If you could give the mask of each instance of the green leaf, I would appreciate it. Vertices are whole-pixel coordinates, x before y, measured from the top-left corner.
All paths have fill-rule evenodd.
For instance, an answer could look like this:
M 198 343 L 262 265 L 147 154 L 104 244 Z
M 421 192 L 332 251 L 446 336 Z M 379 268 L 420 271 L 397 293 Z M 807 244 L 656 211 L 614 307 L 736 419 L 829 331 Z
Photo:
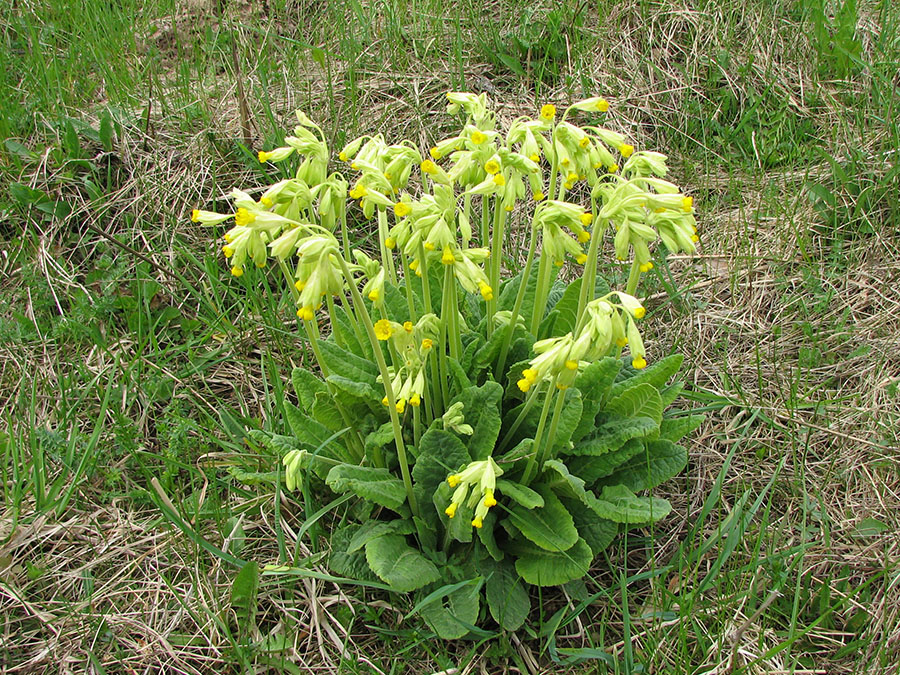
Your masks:
M 339 331 L 347 349 L 356 356 L 369 360 L 374 359 L 374 354 L 368 339 L 364 339 L 361 343 L 355 331 L 349 315 L 343 307 L 339 306 L 335 306 L 333 314 L 333 331 Z
M 450 389 L 451 392 L 461 392 L 472 386 L 472 384 L 464 369 L 457 360 L 451 357 L 447 357 L 447 362 L 449 367 L 451 380 Z
M 638 438 L 645 438 L 655 433 L 658 429 L 658 424 L 648 417 L 635 417 L 630 419 L 616 419 L 599 426 L 596 432 L 576 445 L 569 452 L 573 455 L 581 455 L 600 456 L 619 449 L 629 441 Z
M 336 493 L 352 492 L 360 497 L 399 512 L 406 501 L 406 492 L 403 482 L 392 474 L 388 469 L 382 468 L 357 466 L 348 464 L 341 464 L 333 467 L 329 472 L 326 479 L 326 484 Z
M 507 329 L 504 328 L 493 331 L 490 338 L 484 345 L 479 348 L 474 357 L 471 369 L 473 376 L 477 377 L 480 372 L 489 366 L 493 372 L 494 367 L 494 363 L 498 358 L 500 353 Z M 513 342 L 523 339 L 532 342 L 531 338 L 522 326 L 515 325 L 513 335 Z
M 690 415 L 682 417 L 663 418 L 660 427 L 659 439 L 676 442 L 695 430 L 705 421 L 705 415 Z
M 31 160 L 35 159 L 39 156 L 30 150 L 29 148 L 20 142 L 13 139 L 5 139 L 4 144 L 6 150 L 24 160 Z
M 50 197 L 44 192 L 40 190 L 34 189 L 22 183 L 11 183 L 8 188 L 11 196 L 22 205 L 34 205 L 51 201 Z
M 572 517 L 559 500 L 548 488 L 539 491 L 544 501 L 544 506 L 533 509 L 527 509 L 519 505 L 512 506 L 509 510 L 509 518 L 513 525 L 520 530 L 525 537 L 542 548 L 551 551 L 564 551 L 570 548 L 578 539 L 578 534 L 575 528 Z
M 408 592 L 439 580 L 440 574 L 436 566 L 417 551 L 408 545 L 404 535 L 391 534 L 368 541 L 365 546 L 367 564 L 377 576 L 398 592 Z
M 285 416 L 294 435 L 299 442 L 306 445 L 310 451 L 316 451 L 323 456 L 335 459 L 347 459 L 347 453 L 344 447 L 333 439 L 334 433 L 317 421 L 305 414 L 298 408 L 286 400 L 284 406 Z
M 580 421 L 573 432 L 571 440 L 576 443 L 594 430 L 596 417 L 621 368 L 621 361 L 612 357 L 606 357 L 599 361 L 592 362 L 576 378 L 574 385 L 582 394 L 583 411 Z
M 654 386 L 644 383 L 630 388 L 608 401 L 604 410 L 624 418 L 647 417 L 652 419 L 657 425 L 661 422 L 663 409 L 659 392 Z
M 664 409 L 673 403 L 676 398 L 677 398 L 684 388 L 684 383 L 679 381 L 664 387 L 659 390 L 663 407 Z
M 444 481 L 437 486 L 432 496 L 432 502 L 439 520 L 451 538 L 462 543 L 468 543 L 472 541 L 474 528 L 471 523 L 474 516 L 474 506 L 470 506 L 466 500 L 459 506 L 455 516 L 451 519 L 444 511 L 451 502 L 454 489 L 449 487 L 448 482 Z
M 480 571 L 485 578 L 485 595 L 490 613 L 493 618 L 504 630 L 511 631 L 517 630 L 525 623 L 531 608 L 530 599 L 527 591 L 521 581 L 513 563 L 506 561 L 498 562 L 489 558 L 482 560 L 479 564 Z
M 72 212 L 72 208 L 70 204 L 64 201 L 45 201 L 35 204 L 36 209 L 54 218 L 63 219 L 69 216 Z
M 562 295 L 552 308 L 558 313 L 550 333 L 553 336 L 561 336 L 574 330 L 577 320 L 577 311 L 583 278 L 579 278 L 569 283 Z M 608 293 L 609 289 L 605 281 L 598 277 L 595 282 L 595 292 L 594 297 Z
M 663 518 L 671 512 L 671 505 L 667 500 L 648 497 L 638 497 L 625 485 L 605 486 L 600 496 L 594 501 L 591 508 L 599 516 L 617 523 L 632 524 L 640 524 L 656 522 Z
M 438 428 L 431 428 L 424 434 L 420 440 L 416 462 L 412 469 L 412 475 L 416 491 L 421 490 L 429 499 L 439 485 L 445 481 L 448 475 L 457 471 L 463 466 L 470 462 L 470 456 L 463 442 L 454 433 Z
M 392 423 L 389 421 L 384 423 L 379 427 L 368 434 L 364 440 L 365 451 L 366 455 L 370 460 L 376 455 L 377 451 L 395 442 Z
M 532 509 L 544 506 L 544 501 L 540 494 L 528 487 L 515 482 L 504 479 L 498 479 L 496 483 L 497 491 L 526 509 Z
M 502 284 L 502 288 L 499 299 L 499 310 L 504 311 L 511 311 L 514 306 L 516 296 L 523 278 L 524 270 L 521 270 L 518 274 Z M 538 265 L 532 265 L 528 279 L 524 296 L 520 309 L 521 316 L 526 317 L 530 317 L 533 310 L 539 267 Z
M 489 381 L 480 387 L 470 387 L 462 391 L 452 402 L 462 401 L 464 405 L 463 411 L 465 422 L 473 427 L 474 433 L 469 436 L 467 444 L 469 452 L 473 460 L 483 460 L 492 454 L 500 431 L 501 423 L 499 406 L 503 390 L 498 383 Z
M 376 404 L 374 407 L 379 411 L 384 397 L 384 392 L 379 385 L 368 382 L 364 382 L 355 380 L 339 375 L 332 374 L 328 376 L 327 381 L 333 385 L 338 391 L 338 395 L 342 392 L 349 395 L 363 400 L 368 404 Z M 353 404 L 353 400 L 347 400 L 346 403 Z M 342 403 L 345 402 L 342 398 Z
M 504 554 L 496 542 L 494 529 L 497 523 L 497 517 L 494 511 L 489 511 L 483 520 L 483 526 L 480 528 L 476 528 L 476 534 L 488 553 L 493 559 L 498 561 L 503 559 Z
M 556 552 L 550 552 L 543 549 L 525 544 L 517 544 L 516 551 L 518 556 L 515 565 L 517 573 L 528 583 L 539 586 L 557 586 L 582 577 L 588 573 L 593 557 L 591 549 L 583 539 L 578 538 L 573 546 L 566 551 Z
M 569 441 L 582 416 L 583 406 L 581 392 L 574 388 L 570 388 L 565 391 L 565 396 L 556 431 L 552 440 L 553 446 L 550 454 L 555 455 L 561 452 L 567 452 Z
M 311 415 L 315 419 L 332 432 L 339 431 L 347 427 L 343 419 L 335 405 L 334 400 L 331 395 L 327 393 L 319 392 L 316 396 Z
M 559 497 L 577 500 L 587 505 L 585 482 L 580 477 L 573 475 L 562 461 L 553 459 L 544 462 L 543 475 L 545 482 Z
M 238 629 L 241 634 L 245 634 L 253 626 L 257 610 L 257 595 L 259 583 L 259 566 L 254 560 L 245 564 L 237 574 L 232 584 L 231 593 L 231 608 L 237 620 Z
M 564 504 L 573 516 L 575 524 L 580 536 L 589 546 L 594 557 L 598 555 L 609 546 L 618 534 L 618 523 L 597 517 L 593 511 L 584 509 L 579 503 L 571 500 L 563 499 Z
M 112 118 L 108 110 L 104 110 L 100 116 L 99 137 L 105 151 L 108 152 L 112 151 L 113 147 L 113 123 Z
M 403 519 L 388 521 L 370 521 L 363 523 L 350 539 L 346 546 L 345 550 L 349 553 L 355 552 L 363 548 L 372 539 L 390 534 L 405 535 L 414 533 L 416 529 L 414 523 L 409 520 Z
M 683 361 L 683 355 L 677 354 L 662 359 L 641 370 L 635 370 L 628 365 L 623 372 L 628 377 L 617 382 L 612 388 L 609 395 L 611 399 L 618 396 L 626 390 L 637 385 L 646 383 L 660 389 L 668 379 L 678 371 Z
M 365 581 L 376 581 L 377 577 L 372 571 L 368 564 L 364 553 L 357 551 L 350 554 L 347 550 L 349 543 L 362 528 L 362 526 L 354 524 L 337 529 L 332 533 L 330 542 L 331 546 L 331 551 L 328 562 L 328 567 L 338 576 Z
M 612 474 L 620 466 L 636 455 L 643 452 L 644 446 L 640 440 L 634 439 L 627 442 L 620 448 L 598 456 L 592 456 L 588 455 L 576 457 L 570 457 L 566 460 L 571 472 L 583 479 L 587 485 L 592 485 L 599 479 Z
M 681 446 L 666 440 L 659 440 L 645 442 L 646 452 L 637 454 L 613 474 L 601 482 L 610 485 L 621 484 L 636 492 L 652 488 L 668 480 L 682 471 L 686 465 L 688 460 L 687 451 Z
M 254 429 L 247 432 L 247 435 L 256 442 L 266 447 L 277 454 L 280 459 L 290 451 L 300 449 L 299 445 L 294 437 L 274 434 L 266 431 Z
M 317 393 L 328 393 L 327 387 L 323 381 L 318 376 L 303 368 L 299 367 L 295 367 L 292 371 L 292 383 L 294 390 L 297 395 L 304 412 L 310 412 Z
M 437 598 L 421 607 L 420 613 L 429 625 L 442 639 L 451 640 L 462 638 L 470 632 L 470 627 L 474 626 L 478 618 L 480 602 L 480 584 L 474 581 L 462 585 L 452 584 L 456 588 L 441 598 Z
M 329 341 L 317 340 L 322 355 L 323 365 L 330 375 L 336 375 L 357 382 L 369 384 L 375 388 L 378 371 L 378 366 L 372 361 L 360 357 L 341 348 Z

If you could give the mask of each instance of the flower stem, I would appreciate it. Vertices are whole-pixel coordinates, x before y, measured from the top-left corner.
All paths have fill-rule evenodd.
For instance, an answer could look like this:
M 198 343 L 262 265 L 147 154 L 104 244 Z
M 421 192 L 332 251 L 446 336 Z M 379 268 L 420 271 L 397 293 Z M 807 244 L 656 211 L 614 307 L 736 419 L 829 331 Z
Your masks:
M 390 416 L 403 480 L 412 514 L 417 517 L 419 513 L 415 496 L 412 487 L 412 482 L 398 415 L 395 405 L 395 399 L 390 377 L 384 357 L 377 339 L 371 319 L 366 310 L 365 305 L 352 274 L 345 260 L 339 258 L 342 271 L 348 282 L 353 300 L 358 309 L 374 352 L 375 357 L 382 379 L 386 395 L 389 403 L 388 408 Z
M 527 486 L 539 467 L 537 467 L 537 454 L 541 451 L 540 444 L 550 407 L 550 403 L 553 398 L 553 393 L 557 379 L 558 378 L 554 377 L 546 394 L 537 429 L 534 438 L 534 449 L 526 467 L 521 483 Z
M 506 360 L 523 302 L 531 272 L 536 246 L 536 229 L 532 223 L 529 247 L 521 280 L 514 303 L 506 333 L 501 347 L 496 374 L 497 378 L 503 378 Z
M 383 266 L 387 272 L 388 277 L 391 283 L 396 286 L 397 279 L 392 256 L 390 250 L 386 247 L 385 242 L 387 237 L 388 229 L 387 214 L 384 208 L 380 207 L 377 209 L 378 221 L 378 228 L 379 242 Z
M 636 259 L 634 259 L 631 268 L 625 291 L 628 294 L 634 296 L 637 290 L 638 283 L 641 275 L 640 265 Z

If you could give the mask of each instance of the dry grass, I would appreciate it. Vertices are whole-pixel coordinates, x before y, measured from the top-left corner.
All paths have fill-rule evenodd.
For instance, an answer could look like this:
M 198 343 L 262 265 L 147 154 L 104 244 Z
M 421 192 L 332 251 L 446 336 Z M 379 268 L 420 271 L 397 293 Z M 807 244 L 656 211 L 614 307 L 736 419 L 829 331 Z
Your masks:
M 751 4 L 700 10 L 672 2 L 655 4 L 619 3 L 600 21 L 587 13 L 581 40 L 593 49 L 568 55 L 570 73 L 608 93 L 615 110 L 610 124 L 634 137 L 637 147 L 673 147 L 675 179 L 700 195 L 703 246 L 695 259 L 669 259 L 676 298 L 659 282 L 651 292 L 648 338 L 657 356 L 678 350 L 687 355 L 685 375 L 691 389 L 718 406 L 691 442 L 689 469 L 661 490 L 677 513 L 661 524 L 655 549 L 616 549 L 612 567 L 633 574 L 666 563 L 685 540 L 731 451 L 718 517 L 699 535 L 710 538 L 746 489 L 757 495 L 779 473 L 766 504 L 764 530 L 752 524 L 730 563 L 731 577 L 700 592 L 694 616 L 642 621 L 668 591 L 687 591 L 714 565 L 719 549 L 707 552 L 696 576 L 675 571 L 631 591 L 631 635 L 626 646 L 620 597 L 600 598 L 557 638 L 560 647 L 589 647 L 603 621 L 610 651 L 622 656 L 627 646 L 654 663 L 657 672 L 730 673 L 829 672 L 898 672 L 875 657 L 900 652 L 900 590 L 895 582 L 900 556 L 900 471 L 898 467 L 900 304 L 900 252 L 897 222 L 848 242 L 835 258 L 835 239 L 848 233 L 826 226 L 801 194 L 804 182 L 829 177 L 830 167 L 819 159 L 768 168 L 758 152 L 750 163 L 736 163 L 729 149 L 690 135 L 693 99 L 714 107 L 723 87 L 737 100 L 739 119 L 763 94 L 784 101 L 788 115 L 813 125 L 812 143 L 836 158 L 850 149 L 870 151 L 874 177 L 887 173 L 889 158 L 878 151 L 891 136 L 888 121 L 847 113 L 846 99 L 871 89 L 873 73 L 865 69 L 853 81 L 825 78 L 817 71 L 809 36 L 787 3 L 775 3 L 776 21 Z M 31 294 L 40 288 L 65 320 L 73 292 L 97 293 L 83 275 L 103 230 L 120 241 L 116 254 L 136 264 L 131 248 L 147 258 L 166 302 L 204 319 L 173 269 L 186 269 L 178 250 L 211 248 L 209 233 L 190 228 L 183 215 L 199 201 L 217 199 L 229 185 L 249 185 L 255 176 L 216 140 L 241 136 L 235 75 L 225 58 L 222 71 L 191 89 L 208 111 L 209 128 L 179 128 L 176 111 L 157 104 L 122 135 L 114 157 L 120 179 L 101 205 L 61 178 L 47 156 L 30 170 L 28 183 L 77 202 L 69 222 L 30 222 L 38 246 L 19 250 L 4 229 L 0 273 L 8 297 L 22 299 L 41 339 L 0 345 L 0 401 L 12 439 L 24 454 L 34 429 L 20 411 L 29 400 L 35 427 L 80 429 L 89 435 L 101 405 L 92 395 L 76 420 L 60 414 L 54 392 L 71 385 L 77 368 L 105 383 L 119 363 L 141 361 L 175 381 L 172 397 L 210 410 L 225 403 L 255 418 L 268 416 L 261 352 L 283 364 L 302 358 L 292 337 L 278 345 L 264 320 L 232 321 L 235 333 L 203 344 L 209 352 L 224 344 L 222 361 L 209 370 L 184 370 L 185 356 L 159 363 L 124 331 L 107 349 L 75 354 L 58 336 L 42 335 Z M 79 487 L 77 503 L 58 517 L 38 509 L 32 495 L 3 504 L 0 521 L 0 670 L 13 673 L 73 672 L 239 672 L 229 616 L 232 570 L 173 530 L 146 501 L 127 497 L 144 483 L 117 458 L 125 486 L 112 501 L 99 473 Z M 358 118 L 358 133 L 378 130 L 428 146 L 450 123 L 436 111 L 460 72 L 445 35 L 434 45 L 412 42 L 430 60 L 395 70 L 378 66 L 387 38 L 376 39 L 351 58 L 330 60 L 330 74 L 309 59 L 266 70 L 249 54 L 259 35 L 241 31 L 247 90 L 258 93 L 265 73 L 277 123 L 302 106 L 332 133 Z M 313 578 L 289 586 L 278 577 L 264 577 L 254 637 L 285 636 L 271 669 L 284 659 L 305 672 L 389 672 L 392 638 L 368 629 L 372 622 L 407 630 L 395 609 Z M 235 493 L 193 524 L 201 535 L 226 550 L 232 545 L 220 513 L 237 514 L 244 532 L 242 558 L 277 562 L 279 531 L 293 550 L 302 515 L 286 497 L 276 510 L 271 499 Z M 461 65 L 468 88 L 490 90 L 502 123 L 534 109 L 534 86 L 474 56 Z M 170 75 L 177 75 L 179 46 L 220 24 L 206 21 L 203 7 L 187 6 L 151 24 L 143 40 L 162 52 Z M 766 655 L 784 642 L 794 591 L 830 587 L 830 599 L 850 598 L 789 651 Z M 158 419 L 162 403 L 125 390 L 107 412 L 133 420 L 143 452 L 163 452 Z M 322 10 L 302 2 L 269 34 L 270 46 L 289 33 L 319 45 L 340 28 L 321 25 Z M 497 672 L 493 651 L 467 646 L 441 647 L 463 672 Z M 513 638 L 519 661 L 502 661 L 511 671 L 560 672 L 534 642 Z M 872 62 L 882 15 L 863 2 L 859 26 L 864 58 Z M 410 632 L 402 634 L 413 650 L 402 657 L 412 673 L 439 669 Z M 206 495 L 206 459 L 187 455 L 197 513 Z M 766 558 L 800 545 L 788 582 L 775 578 Z M 262 98 L 250 96 L 250 114 L 260 142 L 266 123 Z M 801 627 L 810 625 L 816 597 L 797 594 Z M 574 91 L 562 84 L 542 90 L 541 100 L 569 101 Z M 382 4 L 370 3 L 373 31 L 390 29 Z M 515 9 L 496 2 L 484 10 L 503 26 Z M 246 6 L 232 6 L 224 22 L 247 22 L 255 16 Z M 460 24 L 464 45 L 478 44 L 470 18 Z M 597 569 L 598 586 L 618 584 L 613 571 Z M 881 535 L 859 530 L 869 518 L 885 525 Z M 201 276 L 193 278 L 204 295 L 218 292 Z M 878 574 L 864 598 L 848 597 Z M 431 6 L 417 19 L 425 25 L 441 8 Z M 862 637 L 861 647 L 838 655 L 842 647 Z M 353 91 L 344 86 L 352 69 L 357 79 Z M 578 600 L 556 595 L 556 606 Z M 732 66 L 716 61 L 724 50 Z M 839 194 L 850 205 L 859 195 Z

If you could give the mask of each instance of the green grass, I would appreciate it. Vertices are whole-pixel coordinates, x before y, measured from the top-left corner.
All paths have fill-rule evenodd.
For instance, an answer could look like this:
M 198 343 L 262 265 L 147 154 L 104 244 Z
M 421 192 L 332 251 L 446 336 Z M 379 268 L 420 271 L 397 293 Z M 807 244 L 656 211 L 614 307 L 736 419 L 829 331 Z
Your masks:
M 900 202 L 897 198 L 899 14 L 890 2 L 714 2 L 536 3 L 413 0 L 331 3 L 47 2 L 30 5 L 5 1 L 0 17 L 0 172 L 6 189 L 0 197 L 0 666 L 52 673 L 58 664 L 110 673 L 149 667 L 191 672 L 304 671 L 329 665 L 343 673 L 436 672 L 478 663 L 493 671 L 638 673 L 895 672 L 898 618 L 897 466 L 900 378 L 897 362 Z M 187 222 L 190 207 L 215 207 L 226 190 L 267 181 L 254 151 L 279 143 L 297 107 L 321 121 L 334 146 L 374 130 L 427 145 L 451 127 L 439 110 L 444 90 L 487 90 L 506 118 L 599 92 L 614 102 L 612 122 L 642 147 L 670 153 L 677 181 L 698 199 L 703 249 L 696 260 L 669 259 L 648 288 L 653 354 L 686 353 L 689 404 L 709 417 L 692 442 L 689 470 L 666 488 L 676 512 L 652 532 L 636 532 L 616 544 L 586 582 L 541 595 L 533 621 L 516 636 L 488 633 L 454 644 L 438 643 L 402 602 L 394 610 L 380 590 L 335 586 L 320 564 L 325 532 L 352 506 L 306 490 L 302 497 L 234 479 L 279 469 L 274 458 L 243 441 L 244 427 L 279 430 L 290 368 L 309 359 L 276 274 L 231 279 L 209 232 Z M 310 576 L 238 574 L 234 560 L 296 564 Z M 238 80 L 249 112 L 249 145 L 242 129 Z

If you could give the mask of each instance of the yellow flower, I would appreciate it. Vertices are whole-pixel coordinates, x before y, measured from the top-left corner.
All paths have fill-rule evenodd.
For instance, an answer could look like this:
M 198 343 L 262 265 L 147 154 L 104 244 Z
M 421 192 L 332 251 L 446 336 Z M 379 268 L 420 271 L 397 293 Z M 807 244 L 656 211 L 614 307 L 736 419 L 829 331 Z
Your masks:
M 580 139 L 579 144 L 579 146 L 583 149 L 587 149 L 590 145 L 590 138 L 587 136 L 585 136 Z
M 523 392 L 528 392 L 532 386 L 532 382 L 527 379 L 523 378 L 519 380 L 518 379 L 517 384 L 518 388 Z
M 473 519 L 472 523 L 471 523 L 474 527 L 479 529 L 483 527 L 483 520 L 481 517 L 477 517 Z
M 412 332 L 414 327 L 413 323 L 410 321 L 405 321 L 403 325 L 404 330 L 408 333 Z
M 540 160 L 540 156 L 535 153 L 531 155 L 530 154 L 529 159 L 532 161 L 536 163 Z
M 539 201 L 544 200 L 545 196 L 543 192 L 538 190 L 538 191 L 533 192 L 532 196 L 534 201 Z
M 535 369 L 529 369 L 522 370 L 523 377 L 530 382 L 534 383 L 537 379 L 539 372 Z
M 499 162 L 493 159 L 489 159 L 484 166 L 485 171 L 489 174 L 497 174 L 500 170 L 500 166 Z
M 385 319 L 381 319 L 374 324 L 374 329 L 377 340 L 386 341 L 393 335 L 393 329 L 390 321 Z
M 432 147 L 429 151 L 430 156 L 435 160 L 437 160 L 441 158 L 441 154 L 438 149 L 437 147 Z
M 634 151 L 634 147 L 629 144 L 624 144 L 619 147 L 619 151 L 622 156 L 626 158 L 630 157 Z
M 540 113 L 540 117 L 546 121 L 550 121 L 553 120 L 556 114 L 556 109 L 555 105 L 551 104 L 546 104 L 542 106 Z
M 623 347 L 627 345 L 629 340 L 625 337 L 621 337 L 616 340 L 616 345 L 619 347 Z
M 338 156 L 339 160 L 344 161 L 346 162 L 349 159 L 347 153 L 343 151 L 341 151 Z
M 611 173 L 615 173 L 619 170 L 619 166 L 616 164 L 612 164 L 608 166 L 608 172 Z
M 405 202 L 397 202 L 394 206 L 394 210 L 395 216 L 400 217 L 404 217 L 408 215 L 412 210 L 411 206 Z
M 498 173 L 494 176 L 493 181 L 497 186 L 503 186 L 506 184 L 506 180 L 504 176 L 503 175 Z
M 646 313 L 646 311 L 644 307 L 638 307 L 634 309 L 633 314 L 636 319 L 640 319 L 644 317 Z
M 377 302 L 380 298 L 380 294 L 377 288 L 371 290 L 368 294 L 368 298 L 373 302 Z
M 234 250 L 231 246 L 225 245 L 227 246 L 223 246 L 222 250 L 224 254 L 225 258 L 229 258 L 234 255 Z
M 199 222 L 199 216 L 200 212 L 197 208 L 192 210 L 191 221 L 194 222 Z
M 422 340 L 421 345 L 421 349 L 424 350 L 428 350 L 432 348 L 433 346 L 433 342 L 430 338 L 426 338 Z
M 235 223 L 239 226 L 246 226 L 252 223 L 256 220 L 256 215 L 245 208 L 241 207 L 237 211 L 235 215 Z
M 479 282 L 479 289 L 482 296 L 486 301 L 492 300 L 494 296 L 491 286 L 486 283 L 482 281 L 483 282 Z
M 645 368 L 647 364 L 646 360 L 642 357 L 638 356 L 632 360 L 632 364 L 633 368 L 637 369 L 641 369 Z
M 430 160 L 426 160 L 421 163 L 420 167 L 423 172 L 429 174 L 434 174 L 438 171 L 437 167 L 433 161 Z
M 455 256 L 450 248 L 444 248 L 441 259 L 442 264 L 447 265 L 451 265 L 455 263 Z
M 261 150 L 258 153 L 258 162 L 263 163 L 267 162 L 270 156 L 270 153 L 265 152 Z
M 601 112 L 607 112 L 609 108 L 609 102 L 601 98 L 596 104 L 597 110 Z
M 693 205 L 693 198 L 688 196 L 683 198 L 682 203 L 682 207 L 684 211 L 688 212 L 692 209 Z
M 387 237 L 384 242 L 387 249 L 392 250 L 395 248 L 396 244 L 396 240 L 392 237 Z
M 652 262 L 648 262 L 641 265 L 640 266 L 640 271 L 643 272 L 648 272 L 654 268 L 654 266 Z
M 298 280 L 294 283 L 295 287 L 298 291 L 302 291 L 305 287 L 306 285 L 306 281 L 304 280 Z
M 590 233 L 583 230 L 577 234 L 577 238 L 579 242 L 583 244 L 590 240 Z
M 314 310 L 312 306 L 305 306 L 298 309 L 297 316 L 303 320 L 312 320 L 314 316 Z
M 477 131 L 472 132 L 470 139 L 474 144 L 479 145 L 483 143 L 487 140 L 487 136 L 479 130 L 475 130 Z
M 236 266 L 231 268 L 231 274 L 236 277 L 239 277 L 243 275 L 243 269 L 239 267 Z
M 587 259 L 588 258 L 586 254 L 582 253 L 582 254 L 577 255 L 575 259 L 577 263 L 582 265 L 586 263 Z
M 445 514 L 452 519 L 455 515 L 458 507 L 458 503 L 451 503 L 445 510 Z
M 488 489 L 485 491 L 484 506 L 490 508 L 497 505 L 497 502 L 494 496 L 494 493 L 492 489 Z
M 580 221 L 585 227 L 590 226 L 593 221 L 593 217 L 592 213 L 588 212 L 580 215 Z
M 418 393 L 414 393 L 409 400 L 409 405 L 415 407 L 419 407 L 421 403 L 421 399 Z
M 406 402 L 406 400 L 401 398 L 397 402 L 395 406 L 396 412 L 400 414 L 404 413 Z

